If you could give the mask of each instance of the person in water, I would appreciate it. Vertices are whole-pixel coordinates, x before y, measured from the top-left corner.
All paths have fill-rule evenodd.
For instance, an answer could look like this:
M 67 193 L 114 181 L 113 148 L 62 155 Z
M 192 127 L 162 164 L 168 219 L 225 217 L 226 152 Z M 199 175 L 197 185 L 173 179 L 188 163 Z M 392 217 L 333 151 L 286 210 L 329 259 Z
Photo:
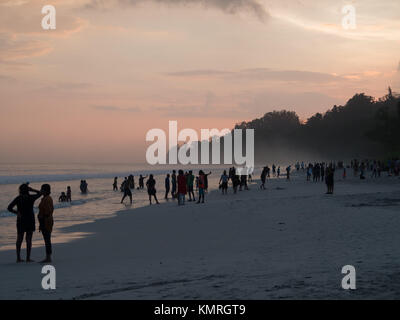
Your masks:
M 59 202 L 60 202 L 64 203 L 62 202 L 67 202 L 67 194 L 66 196 L 65 192 L 62 192 L 59 198 Z
M 156 194 L 156 187 L 155 189 L 156 182 L 152 174 L 150 174 L 149 178 L 146 183 L 147 188 L 148 192 L 150 205 L 152 205 L 152 196 L 153 196 L 157 204 L 159 204 Z
M 114 178 L 113 187 L 113 191 L 118 191 L 118 177 L 116 177 Z
M 87 184 L 86 180 L 81 180 L 80 189 L 82 194 L 87 194 L 88 190 L 88 182 Z
M 184 174 L 183 170 L 179 170 L 177 179 L 178 185 L 178 205 L 184 205 L 185 203 L 185 196 L 187 192 L 187 187 L 186 177 Z
M 39 205 L 39 212 L 38 216 L 39 224 L 39 232 L 41 232 L 45 243 L 46 257 L 41 263 L 51 263 L 52 261 L 51 257 L 52 255 L 51 234 L 53 229 L 54 222 L 53 218 L 53 214 L 54 210 L 53 201 L 50 195 L 51 193 L 51 188 L 49 184 L 44 184 L 41 188 L 41 193 L 43 196 Z
M 72 193 L 71 188 L 69 185 L 67 188 L 67 202 L 72 202 Z
M 121 201 L 122 204 L 126 197 L 129 197 L 130 201 L 130 204 L 132 204 L 132 193 L 130 187 L 130 182 L 127 177 L 125 180 L 122 187 L 124 193 L 123 197 Z
M 35 231 L 35 220 L 33 208 L 35 201 L 41 197 L 40 191 L 35 190 L 31 188 L 26 184 L 22 184 L 19 188 L 19 195 L 12 201 L 8 207 L 8 211 L 17 215 L 17 238 L 16 245 L 17 263 L 25 261 L 21 259 L 21 248 L 25 233 L 26 235 L 26 246 L 27 250 L 26 257 L 26 262 L 33 262 L 30 257 L 31 257 L 32 241 L 33 232 Z M 17 207 L 17 210 L 14 208 Z

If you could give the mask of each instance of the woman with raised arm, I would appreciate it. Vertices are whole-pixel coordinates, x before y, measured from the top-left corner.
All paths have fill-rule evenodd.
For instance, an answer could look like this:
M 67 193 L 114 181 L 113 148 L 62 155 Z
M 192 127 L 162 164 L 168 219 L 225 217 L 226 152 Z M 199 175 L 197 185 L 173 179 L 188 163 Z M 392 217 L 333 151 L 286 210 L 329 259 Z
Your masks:
M 25 261 L 21 257 L 21 248 L 25 233 L 26 235 L 26 246 L 27 250 L 26 257 L 26 262 L 33 262 L 30 257 L 31 257 L 32 241 L 33 232 L 35 231 L 35 220 L 34 213 L 33 209 L 34 203 L 41 195 L 40 191 L 35 190 L 29 187 L 28 184 L 22 184 L 19 188 L 19 195 L 12 201 L 8 207 L 8 211 L 9 211 L 17 215 L 17 238 L 16 245 L 17 263 Z M 31 194 L 31 192 L 35 194 Z

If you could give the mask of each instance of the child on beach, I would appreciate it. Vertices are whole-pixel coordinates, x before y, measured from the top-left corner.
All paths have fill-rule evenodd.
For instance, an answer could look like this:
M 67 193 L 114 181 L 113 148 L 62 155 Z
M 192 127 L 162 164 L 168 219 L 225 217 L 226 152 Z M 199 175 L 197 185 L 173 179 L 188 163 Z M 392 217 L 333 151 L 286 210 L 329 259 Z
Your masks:
M 59 202 L 64 203 L 62 202 L 67 202 L 67 197 L 65 193 L 66 192 L 62 192 L 60 196 L 59 197 Z

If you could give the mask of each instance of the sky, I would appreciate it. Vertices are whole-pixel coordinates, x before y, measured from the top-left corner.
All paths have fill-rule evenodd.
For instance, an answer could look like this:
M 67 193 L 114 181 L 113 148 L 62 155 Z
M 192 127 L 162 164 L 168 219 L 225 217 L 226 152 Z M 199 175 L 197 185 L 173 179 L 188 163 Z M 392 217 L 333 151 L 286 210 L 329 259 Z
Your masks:
M 13 0 L 0 0 L 0 162 L 145 163 L 146 131 L 155 128 L 167 129 L 169 120 L 177 120 L 180 129 L 231 128 L 238 122 L 254 119 L 270 111 L 283 109 L 296 111 L 303 121 L 316 112 L 323 112 L 335 105 L 344 104 L 353 94 L 363 92 L 376 98 L 385 95 L 389 86 L 400 93 L 400 0 L 372 1 L 308 0 Z M 56 8 L 56 30 L 42 30 L 42 6 L 50 4 Z M 356 29 L 347 30 L 342 27 L 344 5 L 353 5 L 356 10 Z

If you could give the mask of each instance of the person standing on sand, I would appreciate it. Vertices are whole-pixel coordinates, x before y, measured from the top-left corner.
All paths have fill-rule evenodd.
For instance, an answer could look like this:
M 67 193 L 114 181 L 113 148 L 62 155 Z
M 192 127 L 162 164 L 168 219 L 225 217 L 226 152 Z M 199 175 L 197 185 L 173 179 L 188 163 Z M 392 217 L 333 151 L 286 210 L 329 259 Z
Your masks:
M 122 189 L 124 193 L 123 197 L 121 201 L 122 204 L 126 197 L 129 197 L 130 201 L 130 204 L 132 204 L 132 193 L 130 187 L 130 182 L 127 177 L 126 179 L 125 177 L 125 181 L 123 183 Z
M 167 174 L 166 178 L 165 179 L 165 199 L 169 200 L 168 199 L 168 195 L 170 191 L 170 174 Z
M 26 184 L 22 184 L 19 188 L 19 195 L 12 201 L 8 207 L 8 211 L 17 215 L 17 240 L 16 245 L 17 263 L 23 262 L 20 255 L 22 243 L 26 233 L 26 245 L 27 251 L 26 258 L 26 262 L 34 262 L 30 259 L 32 246 L 32 237 L 35 230 L 35 220 L 33 208 L 35 201 L 41 197 L 40 191 L 35 190 L 31 188 Z M 13 209 L 17 206 L 17 210 Z M 32 191 L 34 195 L 30 194 Z
M 228 186 L 228 182 L 229 178 L 225 169 L 223 173 L 221 176 L 219 183 L 221 186 L 222 194 L 228 195 L 227 194 Z
M 194 178 L 193 172 L 194 171 L 190 170 L 188 175 L 187 178 L 187 185 L 189 197 L 189 201 L 196 201 L 194 191 L 194 182 L 195 176 Z
M 155 189 L 156 182 L 152 174 L 150 174 L 149 178 L 146 183 L 147 188 L 148 192 L 150 205 L 152 205 L 152 199 L 151 197 L 153 196 L 157 204 L 159 204 L 156 194 L 156 187 Z
M 198 205 L 200 202 L 204 203 L 205 191 L 205 175 L 203 171 L 201 169 L 199 172 L 199 188 L 198 193 L 199 191 L 199 197 L 197 203 Z
M 176 189 L 177 185 L 176 174 L 176 170 L 173 170 L 172 177 L 171 175 L 172 189 L 171 194 L 173 199 L 176 198 Z
M 54 210 L 53 201 L 50 195 L 51 193 L 51 188 L 49 184 L 44 184 L 41 188 L 41 193 L 43 196 L 39 205 L 39 212 L 38 216 L 39 224 L 39 232 L 41 232 L 45 243 L 46 253 L 46 258 L 40 262 L 43 263 L 51 263 L 52 261 L 51 257 L 52 255 L 51 234 L 53 229 L 54 222 L 53 218 L 53 214 Z
M 291 180 L 290 179 L 291 166 L 289 165 L 286 169 L 287 176 L 287 180 Z
M 179 170 L 177 179 L 178 187 L 178 205 L 184 205 L 185 203 L 185 196 L 187 192 L 186 184 L 187 184 L 186 180 L 186 176 L 184 174 L 183 170 Z
M 139 189 L 144 189 L 144 181 L 147 177 L 147 174 L 144 178 L 142 175 L 140 175 L 139 180 Z
M 208 174 L 204 174 L 204 188 L 205 192 L 208 192 L 208 176 L 211 175 L 211 170 Z
M 327 193 L 325 194 L 333 194 L 334 188 L 334 170 L 331 164 L 326 170 L 326 177 L 325 181 L 327 186 Z

